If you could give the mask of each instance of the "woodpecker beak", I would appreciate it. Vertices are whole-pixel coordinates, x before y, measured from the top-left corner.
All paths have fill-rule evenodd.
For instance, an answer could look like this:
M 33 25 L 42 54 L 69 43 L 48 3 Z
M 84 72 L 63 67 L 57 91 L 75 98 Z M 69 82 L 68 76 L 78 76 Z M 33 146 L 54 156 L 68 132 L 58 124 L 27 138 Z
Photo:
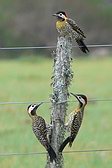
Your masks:
M 70 93 L 70 94 L 76 97 L 77 95 L 71 92 Z
M 71 95 L 77 98 L 77 95 L 73 93 L 70 93 Z
M 44 103 L 42 102 L 41 102 L 35 106 L 35 110 L 42 104 Z
M 57 18 L 58 14 L 54 14 L 51 16 L 56 16 Z

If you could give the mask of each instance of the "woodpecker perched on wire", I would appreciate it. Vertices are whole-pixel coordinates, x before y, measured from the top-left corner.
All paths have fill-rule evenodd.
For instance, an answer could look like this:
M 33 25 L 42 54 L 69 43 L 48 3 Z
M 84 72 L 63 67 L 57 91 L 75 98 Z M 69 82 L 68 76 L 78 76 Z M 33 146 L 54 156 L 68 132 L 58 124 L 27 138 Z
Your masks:
M 85 44 L 84 42 L 84 38 L 86 38 L 86 36 L 85 36 L 83 31 L 79 28 L 75 21 L 67 17 L 67 15 L 64 11 L 60 11 L 55 14 L 52 15 L 57 17 L 56 27 L 58 31 L 61 34 L 59 35 L 64 35 L 64 36 L 68 35 L 72 38 L 75 39 L 80 48 L 82 52 L 87 53 L 89 52 L 89 50 Z
M 70 148 L 71 147 L 73 142 L 76 137 L 77 134 L 79 130 L 83 119 L 84 111 L 85 107 L 87 103 L 87 97 L 85 95 L 79 94 L 75 94 L 71 93 L 72 95 L 76 97 L 79 102 L 79 104 L 77 108 L 69 115 L 69 119 L 67 123 L 66 122 L 65 126 L 68 130 L 70 132 L 70 136 L 66 138 L 64 142 L 62 144 L 59 149 L 59 152 L 62 152 L 66 145 L 69 143 Z
M 52 147 L 51 146 L 48 140 L 47 135 L 47 127 L 45 121 L 42 117 L 37 115 L 36 112 L 37 108 L 42 104 L 42 102 L 40 103 L 36 105 L 37 104 L 32 104 L 28 106 L 27 111 L 32 120 L 32 128 L 35 135 L 40 142 L 45 148 L 48 152 L 50 157 L 50 161 L 52 162 L 56 160 L 56 154 Z

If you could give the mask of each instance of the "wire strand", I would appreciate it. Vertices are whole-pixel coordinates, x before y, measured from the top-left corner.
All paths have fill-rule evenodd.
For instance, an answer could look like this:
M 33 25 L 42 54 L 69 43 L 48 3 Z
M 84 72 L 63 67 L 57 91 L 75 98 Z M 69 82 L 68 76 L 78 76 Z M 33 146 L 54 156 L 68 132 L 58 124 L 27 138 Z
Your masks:
M 51 49 L 56 48 L 56 45 L 53 45 L 49 46 L 27 46 L 13 47 L 0 47 L 0 50 L 26 50 L 39 49 Z M 87 47 L 92 48 L 108 47 L 112 47 L 112 44 L 88 44 Z M 74 48 L 78 48 L 80 46 L 73 46 Z
M 77 150 L 67 151 L 62 152 L 64 153 L 87 153 L 100 152 L 112 152 L 112 149 L 91 149 L 89 150 Z
M 42 102 L 45 104 L 47 104 L 51 103 L 51 101 L 43 100 L 41 101 L 35 101 L 21 102 L 15 102 L 17 101 L 13 102 L 14 101 L 10 102 L 0 102 L 0 105 L 13 104 L 29 104 L 36 103 L 34 104 Z M 112 101 L 112 97 L 111 99 L 90 99 L 87 101 L 91 103 L 92 102 L 111 102 Z M 77 100 L 73 100 L 69 101 L 70 100 L 66 101 L 67 100 L 60 102 L 56 103 L 59 104 L 64 103 L 69 102 L 67 103 L 77 102 Z
M 62 153 L 67 154 L 72 153 L 70 154 L 75 153 L 87 153 L 102 152 L 112 152 L 112 149 L 92 149 L 88 150 L 77 150 L 65 151 Z M 32 155 L 30 156 L 35 155 L 44 155 L 48 153 L 46 152 L 29 152 L 27 153 L 0 153 L 0 157 L 16 156 L 23 156 Z
M 20 46 L 22 47 L 1 47 L 0 50 L 27 50 L 30 49 L 28 50 L 33 49 L 49 49 L 56 48 L 56 46 L 28 46 L 24 47 Z

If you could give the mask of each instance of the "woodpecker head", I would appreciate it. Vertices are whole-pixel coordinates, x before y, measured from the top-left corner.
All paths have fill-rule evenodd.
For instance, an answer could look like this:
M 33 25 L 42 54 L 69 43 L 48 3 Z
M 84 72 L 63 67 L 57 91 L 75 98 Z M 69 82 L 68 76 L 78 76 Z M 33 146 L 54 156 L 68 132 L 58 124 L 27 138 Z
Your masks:
M 71 93 L 71 95 L 75 96 L 79 102 L 80 106 L 80 107 L 84 107 L 87 103 L 87 97 L 85 95 L 79 94 L 75 94 Z
M 52 15 L 55 16 L 56 16 L 58 20 L 60 20 L 64 21 L 67 17 L 66 13 L 64 11 L 60 11 L 55 14 Z
M 38 104 L 32 104 L 28 106 L 27 111 L 30 116 L 32 116 L 36 115 L 36 111 L 38 107 L 42 104 L 44 103 L 42 102 Z

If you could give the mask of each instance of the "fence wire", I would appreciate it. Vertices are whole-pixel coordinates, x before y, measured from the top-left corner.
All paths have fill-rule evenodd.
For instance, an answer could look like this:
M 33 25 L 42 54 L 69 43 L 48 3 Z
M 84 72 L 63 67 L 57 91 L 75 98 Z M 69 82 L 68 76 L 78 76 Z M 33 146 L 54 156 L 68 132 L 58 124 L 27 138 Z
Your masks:
M 14 101 L 16 102 L 10 101 L 12 102 L 0 102 L 0 105 L 4 105 L 13 104 L 33 104 L 31 103 L 37 104 L 41 102 L 45 103 L 43 104 L 48 104 L 52 102 L 47 100 L 43 100 L 41 101 L 32 101 L 24 102 L 20 102 Z M 109 98 L 105 99 L 90 99 L 87 101 L 91 103 L 94 102 L 92 103 L 97 102 L 111 102 L 112 100 L 112 98 L 108 99 Z M 66 103 L 66 102 L 70 103 L 77 102 L 77 100 L 73 100 L 69 101 L 68 99 L 68 101 L 64 100 L 66 101 L 59 102 L 56 104 Z
M 29 152 L 25 153 L 0 153 L 0 157 L 4 157 L 17 156 L 25 156 L 30 155 L 28 156 L 37 155 L 44 155 L 48 153 L 46 152 Z M 74 150 L 66 151 L 62 152 L 65 154 L 69 154 L 72 153 L 70 154 L 75 153 L 87 153 L 102 152 L 112 152 L 112 149 L 91 149 L 89 150 Z
M 49 46 L 33 46 L 11 47 L 0 47 L 0 50 L 25 50 L 40 49 L 52 49 L 56 48 L 56 45 L 53 45 Z M 4 157 L 17 156 L 25 156 L 40 155 L 44 155 L 48 153 L 46 152 L 32 152 L 24 153 L 20 153 L 16 152 L 18 153 L 0 153 L 0 157 Z M 74 150 L 66 151 L 62 152 L 65 154 L 80 153 L 87 153 L 102 152 L 112 152 L 112 149 L 92 149 L 88 150 Z M 45 100 L 43 101 L 37 101 L 21 102 L 15 102 L 17 101 L 13 102 L 14 101 L 10 102 L 0 102 L 0 105 L 15 104 L 24 104 L 39 103 L 41 102 L 46 103 L 52 103 L 49 101 Z M 86 46 L 89 48 L 93 48 L 108 47 L 112 47 L 112 44 L 90 44 Z M 89 99 L 88 102 L 95 102 L 99 101 L 104 102 L 111 102 L 112 100 L 112 98 L 108 99 L 109 98 L 105 99 Z M 74 100 L 75 101 L 67 101 L 60 102 L 58 103 L 70 102 L 68 103 L 74 102 L 78 102 Z M 72 46 L 75 48 L 80 47 L 78 46 Z
M 0 50 L 26 50 L 39 49 L 52 49 L 56 48 L 56 45 L 53 45 L 49 46 L 27 46 L 13 47 L 0 47 Z M 112 47 L 112 44 L 88 44 L 87 47 L 90 48 L 94 48 L 107 47 Z M 78 48 L 80 46 L 73 46 L 74 48 Z

